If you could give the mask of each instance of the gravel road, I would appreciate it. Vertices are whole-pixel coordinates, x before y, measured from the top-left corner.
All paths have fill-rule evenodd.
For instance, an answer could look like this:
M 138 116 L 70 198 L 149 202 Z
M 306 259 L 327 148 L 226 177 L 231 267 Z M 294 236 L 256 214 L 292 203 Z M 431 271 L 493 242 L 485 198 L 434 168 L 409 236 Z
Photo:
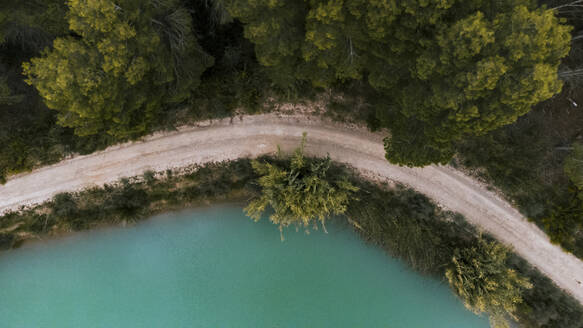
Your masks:
M 138 175 L 147 170 L 161 170 L 193 164 L 235 159 L 241 157 L 252 157 L 276 151 L 278 144 L 285 151 L 296 148 L 304 131 L 308 133 L 306 152 L 311 155 L 330 155 L 333 160 L 349 164 L 367 176 L 377 179 L 400 182 L 428 196 L 445 208 L 461 213 L 467 220 L 511 247 L 519 254 L 549 277 L 559 286 L 583 303 L 583 262 L 550 243 L 549 238 L 538 228 L 527 220 L 513 207 L 481 184 L 453 168 L 445 166 L 430 166 L 423 168 L 407 168 L 391 165 L 385 160 L 381 134 L 368 133 L 365 129 L 323 121 L 318 118 L 294 115 L 265 114 L 201 123 L 194 127 L 186 127 L 173 132 L 155 134 L 140 141 L 120 145 L 86 156 L 79 156 L 24 174 L 12 177 L 4 186 L 0 186 L 0 212 L 17 208 L 22 205 L 42 202 L 57 193 L 115 181 L 120 178 Z

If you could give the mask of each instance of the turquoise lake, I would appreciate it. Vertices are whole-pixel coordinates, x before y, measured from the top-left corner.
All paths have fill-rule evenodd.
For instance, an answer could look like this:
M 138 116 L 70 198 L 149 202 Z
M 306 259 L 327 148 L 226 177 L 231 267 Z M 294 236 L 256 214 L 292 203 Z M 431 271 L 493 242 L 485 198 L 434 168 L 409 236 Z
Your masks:
M 451 328 L 489 328 L 488 321 L 467 311 L 443 282 L 416 274 L 378 249 L 365 244 L 347 225 L 328 223 L 328 234 L 316 230 L 309 235 L 291 230 L 285 232 L 285 241 L 281 243 L 279 230 L 267 220 L 255 223 L 246 217 L 239 207 L 221 206 L 159 216 L 132 227 L 99 230 L 41 243 L 30 243 L 21 248 L 0 255 L 0 328 L 64 328 L 235 327 L 282 327 Z

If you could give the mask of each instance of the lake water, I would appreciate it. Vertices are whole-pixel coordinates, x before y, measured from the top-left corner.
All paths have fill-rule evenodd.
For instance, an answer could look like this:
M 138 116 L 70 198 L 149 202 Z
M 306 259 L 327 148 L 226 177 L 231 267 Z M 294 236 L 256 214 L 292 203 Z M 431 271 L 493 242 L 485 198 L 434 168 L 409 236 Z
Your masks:
M 276 227 L 266 220 L 254 224 L 237 207 L 217 207 L 161 216 L 129 228 L 94 231 L 43 243 L 28 244 L 23 248 L 0 255 L 0 328 L 87 328 L 255 327 L 280 327 L 453 328 L 488 328 L 487 319 L 468 312 L 443 283 L 414 273 L 381 251 L 363 243 L 348 226 L 329 223 L 328 234 L 318 231 L 307 235 L 302 232 L 287 231 L 283 243 Z

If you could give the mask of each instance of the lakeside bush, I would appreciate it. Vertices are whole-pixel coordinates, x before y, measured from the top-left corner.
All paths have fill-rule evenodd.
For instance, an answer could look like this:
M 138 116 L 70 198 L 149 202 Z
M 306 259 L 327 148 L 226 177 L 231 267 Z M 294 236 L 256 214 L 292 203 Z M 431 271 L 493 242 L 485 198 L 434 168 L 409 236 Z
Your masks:
M 252 200 L 244 210 L 248 216 L 256 221 L 260 220 L 266 209 L 271 208 L 274 212 L 269 217 L 270 221 L 279 226 L 283 238 L 283 228 L 293 225 L 306 229 L 312 227 L 316 230 L 318 221 L 325 231 L 325 220 L 332 215 L 340 215 L 345 213 L 352 196 L 358 189 L 349 182 L 345 176 L 330 176 L 328 172 L 332 163 L 330 157 L 322 159 L 309 159 L 304 156 L 304 148 L 306 140 L 306 133 L 304 133 L 300 146 L 295 151 L 289 162 L 289 166 L 281 167 L 274 163 L 265 162 L 253 159 L 252 164 L 255 173 L 259 175 L 257 182 L 261 189 L 260 196 Z
M 455 293 L 461 298 L 468 309 L 477 314 L 486 313 L 490 315 L 491 325 L 495 328 L 509 328 L 509 323 L 506 317 L 510 317 L 517 320 L 515 313 L 519 304 L 523 301 L 522 294 L 525 289 L 531 289 L 532 285 L 527 278 L 507 266 L 508 250 L 501 244 L 494 241 L 489 242 L 479 236 L 473 246 L 455 250 L 449 267 L 446 271 L 445 275 Z

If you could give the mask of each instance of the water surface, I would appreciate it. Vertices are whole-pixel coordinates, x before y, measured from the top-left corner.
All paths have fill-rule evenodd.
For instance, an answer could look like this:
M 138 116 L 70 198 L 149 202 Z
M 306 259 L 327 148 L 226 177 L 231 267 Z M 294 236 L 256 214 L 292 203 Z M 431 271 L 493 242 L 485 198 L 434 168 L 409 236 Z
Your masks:
M 23 248 L 0 255 L 0 328 L 54 328 L 205 327 L 318 327 L 448 328 L 457 327 L 488 328 L 487 320 L 468 312 L 443 283 L 414 273 L 376 248 L 366 245 L 347 227 L 340 224 L 329 224 L 328 233 L 314 232 L 309 235 L 288 231 L 282 244 L 278 230 L 266 220 L 256 224 L 244 216 L 240 208 L 230 207 L 206 209 L 165 215 L 126 229 L 112 229 L 80 234 L 54 241 L 27 245 Z

